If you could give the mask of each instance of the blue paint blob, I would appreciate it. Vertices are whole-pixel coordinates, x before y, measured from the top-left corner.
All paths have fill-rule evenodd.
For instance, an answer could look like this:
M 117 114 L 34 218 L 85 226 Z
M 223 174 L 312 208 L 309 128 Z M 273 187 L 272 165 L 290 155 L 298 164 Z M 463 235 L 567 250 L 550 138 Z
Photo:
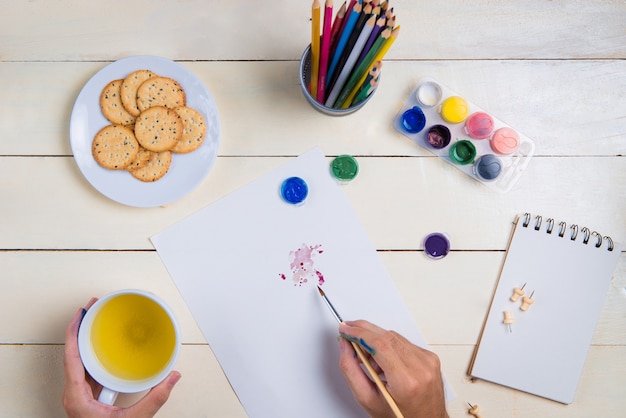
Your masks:
M 414 107 L 405 111 L 402 116 L 402 126 L 407 132 L 412 133 L 417 133 L 421 131 L 425 126 L 426 122 L 426 118 L 422 110 L 419 106 L 414 106 Z
M 492 154 L 486 154 L 478 159 L 474 167 L 474 171 L 477 176 L 484 180 L 489 181 L 496 179 L 501 173 L 502 169 L 502 163 L 497 157 Z
M 281 186 L 281 195 L 284 200 L 288 203 L 293 204 L 298 204 L 303 202 L 306 198 L 308 194 L 308 185 L 302 178 L 298 177 L 292 177 L 285 179 Z

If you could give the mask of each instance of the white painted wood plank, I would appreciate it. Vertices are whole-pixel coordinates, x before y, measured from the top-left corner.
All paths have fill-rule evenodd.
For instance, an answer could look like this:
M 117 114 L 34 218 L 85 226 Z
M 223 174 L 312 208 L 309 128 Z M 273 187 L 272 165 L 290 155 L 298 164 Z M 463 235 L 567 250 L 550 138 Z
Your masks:
M 626 157 L 534 158 L 518 184 L 511 192 L 503 194 L 492 191 L 453 167 L 435 158 L 404 157 L 394 158 L 359 157 L 360 171 L 358 177 L 345 187 L 345 191 L 374 245 L 379 249 L 420 249 L 423 237 L 434 230 L 450 234 L 453 250 L 505 250 L 515 215 L 530 212 L 585 226 L 623 242 L 626 234 Z M 149 237 L 286 162 L 289 158 L 269 157 L 220 157 L 206 180 L 190 195 L 164 208 L 141 209 L 123 206 L 101 195 L 83 178 L 71 157 L 43 158 L 0 157 L 0 178 L 12 180 L 3 184 L 3 202 L 0 213 L 5 220 L 0 238 L 0 249 L 152 249 Z
M 367 106 L 351 116 L 335 118 L 317 112 L 305 101 L 298 82 L 298 62 L 182 62 L 202 80 L 214 97 L 218 107 L 222 129 L 220 155 L 297 155 L 318 144 L 329 154 L 378 155 L 431 155 L 428 151 L 416 146 L 392 127 L 393 120 L 421 76 L 431 76 L 536 142 L 536 155 L 623 155 L 626 148 L 626 105 L 622 92 L 626 90 L 626 61 L 385 61 L 380 88 Z M 0 155 L 71 155 L 69 140 L 69 121 L 74 101 L 84 84 L 107 63 L 5 63 L 0 64 L 0 118 Z
M 599 416 L 612 417 L 620 417 L 626 405 L 622 390 L 625 378 L 623 371 L 626 366 L 625 361 L 622 357 L 626 352 L 625 347 L 592 347 L 588 355 L 573 404 L 565 405 L 484 381 L 477 380 L 472 381 L 465 375 L 474 347 L 458 346 L 433 347 L 433 349 L 441 358 L 443 371 L 457 393 L 457 399 L 447 407 L 451 418 L 467 417 L 467 402 L 478 404 L 485 417 L 548 417 L 561 418 Z M 521 366 L 533 368 L 532 364 Z
M 83 306 L 93 295 L 98 297 L 115 290 L 133 288 L 148 290 L 163 298 L 173 309 L 180 322 L 183 343 L 206 343 L 203 337 L 156 252 L 60 251 L 0 252 L 0 265 L 3 279 L 0 283 L 0 318 L 12 318 L 0 327 L 0 342 L 14 344 L 31 343 L 44 344 L 63 344 L 65 327 L 78 307 Z M 453 252 L 441 260 L 433 261 L 420 252 L 378 252 L 416 323 L 429 343 L 437 345 L 471 345 L 476 343 L 490 304 L 504 256 L 504 252 Z M 593 341 L 597 345 L 626 345 L 626 331 L 623 326 L 623 319 L 626 314 L 626 254 L 623 254 L 616 269 L 610 290 L 607 296 Z
M 458 398 L 447 406 L 451 418 L 461 418 L 467 416 L 467 402 L 479 404 L 485 416 L 506 418 L 534 416 L 562 418 L 586 418 L 590 416 L 616 417 L 621 415 L 626 405 L 622 390 L 626 382 L 626 375 L 622 372 L 626 366 L 626 349 L 622 347 L 592 347 L 589 354 L 573 405 L 564 405 L 483 381 L 470 381 L 466 375 L 467 365 L 473 351 L 474 346 L 437 346 L 432 349 L 440 356 L 444 373 L 456 392 Z M 0 402 L 4 416 L 41 417 L 66 417 L 60 401 L 64 383 L 62 360 L 63 346 L 33 345 L 20 346 L 2 345 L 0 349 L 0 363 L 4 377 L 11 376 L 0 381 Z M 242 418 L 247 416 L 207 345 L 187 345 L 182 348 L 176 368 L 184 375 L 173 391 L 168 401 L 155 417 L 170 417 L 177 416 Z M 136 401 L 136 396 L 121 395 L 119 401 L 121 405 L 127 405 Z
M 155 251 L 137 252 L 109 252 L 97 251 L 91 252 L 57 251 L 53 252 L 37 251 L 0 252 L 0 263 L 3 279 L 0 285 L 0 317 L 14 319 L 5 322 L 0 330 L 0 343 L 63 343 L 65 329 L 77 309 L 86 305 L 92 297 L 100 297 L 110 292 L 123 289 L 141 289 L 154 293 L 165 301 L 172 309 L 179 323 L 183 343 L 207 343 Z M 18 317 L 14 312 L 21 312 Z
M 2 405 L 2 416 L 11 417 L 39 417 L 62 418 L 66 417 L 61 401 L 64 382 L 62 345 L 27 345 L 23 346 L 0 345 L 0 368 L 4 377 L 0 383 L 0 405 Z M 176 417 L 180 416 L 201 417 L 246 417 L 245 412 L 231 388 L 218 363 L 207 345 L 183 345 L 175 369 L 180 371 L 183 376 L 174 389 L 167 403 L 155 417 Z M 120 394 L 117 405 L 127 406 L 135 402 L 142 394 L 135 395 Z
M 161 54 L 175 59 L 198 60 L 281 60 L 298 58 L 310 40 L 310 2 L 274 1 L 270 7 L 263 3 L 210 1 L 206 0 L 152 1 L 145 0 L 129 2 L 117 0 L 98 5 L 88 4 L 79 0 L 66 0 L 62 5 L 45 2 L 12 2 L 5 0 L 2 5 L 0 47 L 2 61 L 59 61 L 106 60 L 121 58 L 122 54 Z M 409 0 L 392 0 L 398 22 L 402 27 L 401 35 L 388 55 L 395 59 L 603 58 L 624 58 L 626 54 L 626 35 L 623 24 L 626 19 L 626 5 L 620 0 L 606 1 L 563 0 L 553 1 L 495 2 L 488 0 L 415 3 Z M 342 2 L 336 1 L 336 10 Z

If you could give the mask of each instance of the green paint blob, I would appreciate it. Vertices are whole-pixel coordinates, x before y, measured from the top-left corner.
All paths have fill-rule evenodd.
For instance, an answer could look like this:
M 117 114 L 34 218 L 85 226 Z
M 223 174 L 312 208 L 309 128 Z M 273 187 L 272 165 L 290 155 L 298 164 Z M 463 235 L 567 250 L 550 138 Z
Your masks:
M 340 155 L 335 158 L 331 163 L 331 171 L 334 177 L 339 180 L 344 181 L 350 181 L 355 178 L 358 173 L 358 164 L 356 160 L 352 156 L 348 155 Z

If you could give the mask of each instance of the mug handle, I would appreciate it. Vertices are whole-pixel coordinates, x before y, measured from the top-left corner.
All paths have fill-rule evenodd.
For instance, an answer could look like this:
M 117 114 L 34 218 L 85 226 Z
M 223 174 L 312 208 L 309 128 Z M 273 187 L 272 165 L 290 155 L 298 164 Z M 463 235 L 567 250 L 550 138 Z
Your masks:
M 120 392 L 113 391 L 105 387 L 103 387 L 101 392 L 98 398 L 98 401 L 104 404 L 108 405 L 112 405 L 114 404 L 119 393 Z

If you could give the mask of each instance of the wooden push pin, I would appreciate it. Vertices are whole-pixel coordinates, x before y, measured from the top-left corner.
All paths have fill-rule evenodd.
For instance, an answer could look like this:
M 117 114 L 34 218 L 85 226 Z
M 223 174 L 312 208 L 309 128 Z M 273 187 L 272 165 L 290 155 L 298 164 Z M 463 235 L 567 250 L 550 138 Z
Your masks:
M 504 311 L 504 316 L 503 323 L 506 325 L 508 325 L 509 331 L 510 332 L 512 332 L 512 328 L 511 325 L 514 321 L 514 319 L 511 312 L 509 311 Z
M 526 283 L 524 283 L 521 288 L 515 288 L 512 295 L 511 294 L 510 300 L 513 302 L 517 302 L 521 296 L 524 296 L 525 294 L 524 290 L 523 290 L 526 285 Z
M 525 295 L 522 299 L 522 303 L 520 307 L 520 310 L 525 311 L 527 311 L 529 308 L 534 302 L 532 298 L 534 294 L 534 290 L 529 297 L 525 297 Z
M 470 414 L 477 418 L 483 418 L 483 416 L 480 410 L 478 405 L 472 405 L 468 402 L 469 407 L 470 405 L 469 414 Z

